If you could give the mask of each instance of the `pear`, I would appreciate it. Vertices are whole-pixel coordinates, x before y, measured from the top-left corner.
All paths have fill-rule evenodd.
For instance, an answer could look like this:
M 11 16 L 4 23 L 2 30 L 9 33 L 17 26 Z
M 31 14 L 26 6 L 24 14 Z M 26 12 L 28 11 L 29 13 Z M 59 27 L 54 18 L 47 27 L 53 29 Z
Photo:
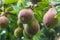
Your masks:
M 18 15 L 18 19 L 19 19 L 21 23 L 28 23 L 33 20 L 34 16 L 34 15 L 33 11 L 29 8 L 24 8 L 26 9 L 23 9 L 20 11 Z
M 43 18 L 43 22 L 47 27 L 51 28 L 53 25 L 53 27 L 56 26 L 57 22 L 58 24 L 58 20 L 59 19 L 55 18 L 57 12 L 55 8 L 56 7 L 53 7 L 49 9 L 46 13 Z
M 40 26 L 37 20 L 35 18 L 31 23 L 27 24 L 24 25 L 24 31 L 26 34 L 27 35 L 31 38 L 33 36 L 36 34 L 37 34 L 37 33 L 40 28 Z
M 6 26 L 9 22 L 8 18 L 5 16 L 1 16 L 0 19 L 0 26 L 1 28 L 5 28 Z
M 19 27 L 17 27 L 14 32 L 14 36 L 17 38 L 21 38 L 23 35 L 23 29 Z

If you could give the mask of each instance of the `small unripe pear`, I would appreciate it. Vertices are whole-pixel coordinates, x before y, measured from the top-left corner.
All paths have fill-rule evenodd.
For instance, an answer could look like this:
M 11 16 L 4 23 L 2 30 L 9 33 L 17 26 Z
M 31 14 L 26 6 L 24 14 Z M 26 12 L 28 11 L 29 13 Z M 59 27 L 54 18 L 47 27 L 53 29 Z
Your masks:
M 23 29 L 19 27 L 17 27 L 14 32 L 14 36 L 18 38 L 21 38 L 23 35 Z
M 26 9 L 22 9 L 19 13 L 18 15 L 18 19 L 22 22 L 20 23 L 27 23 L 33 20 L 34 16 L 33 11 L 31 9 L 27 8 Z
M 5 27 L 9 22 L 8 18 L 5 16 L 1 16 L 0 19 L 0 26 L 1 28 L 5 28 Z
M 25 33 L 31 37 L 35 35 L 37 33 L 40 28 L 40 26 L 36 19 L 34 19 L 31 23 L 24 25 L 24 29 Z
M 43 22 L 47 27 L 51 27 L 56 25 L 58 21 L 57 17 L 56 19 L 55 17 L 57 12 L 55 8 L 50 8 L 44 16 L 43 18 Z

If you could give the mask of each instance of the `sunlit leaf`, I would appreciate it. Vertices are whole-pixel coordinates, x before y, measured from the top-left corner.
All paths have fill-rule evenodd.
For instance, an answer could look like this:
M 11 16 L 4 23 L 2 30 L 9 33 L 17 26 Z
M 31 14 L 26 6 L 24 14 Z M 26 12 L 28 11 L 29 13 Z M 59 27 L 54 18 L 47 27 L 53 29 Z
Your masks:
M 3 0 L 3 4 L 9 4 L 17 2 L 19 0 Z

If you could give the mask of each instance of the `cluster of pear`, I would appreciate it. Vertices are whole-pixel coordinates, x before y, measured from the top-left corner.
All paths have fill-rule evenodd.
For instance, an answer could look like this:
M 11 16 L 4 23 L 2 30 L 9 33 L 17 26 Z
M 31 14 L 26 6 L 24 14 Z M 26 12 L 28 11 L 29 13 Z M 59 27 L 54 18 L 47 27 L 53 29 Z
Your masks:
M 15 29 L 14 34 L 16 37 L 22 37 L 23 35 L 27 37 L 27 38 L 31 38 L 32 37 L 36 34 L 37 34 L 38 30 L 40 30 L 40 26 L 38 22 L 34 16 L 34 11 L 33 13 L 32 9 L 28 8 L 27 8 L 20 10 L 20 11 L 18 15 L 18 27 Z M 58 19 L 56 18 L 55 17 L 57 13 L 57 12 L 54 6 L 51 6 L 53 7 L 49 9 L 45 14 L 43 18 L 43 24 L 47 26 L 45 27 L 51 28 L 55 26 L 58 22 Z M 37 0 L 35 1 L 37 2 L 33 3 L 34 1 L 35 0 L 30 0 L 33 4 L 35 4 L 40 1 L 41 0 Z
M 20 11 L 18 15 L 18 27 L 15 29 L 14 34 L 16 37 L 22 37 L 23 36 L 23 32 L 28 38 L 30 38 L 36 34 L 40 28 L 40 26 L 38 22 L 35 18 L 34 15 L 34 11 L 33 13 L 32 9 L 28 8 L 27 8 L 20 10 Z
M 18 23 L 17 21 L 18 26 L 15 30 L 14 33 L 15 37 L 18 37 L 19 38 L 23 36 L 23 35 L 29 38 L 33 37 L 36 33 L 37 35 L 38 30 L 40 30 L 40 26 L 38 22 L 34 16 L 34 11 L 33 13 L 32 9 L 28 8 L 27 8 L 20 10 L 20 11 L 18 15 Z M 50 28 L 54 27 L 58 22 L 58 20 L 59 19 L 55 18 L 57 12 L 56 11 L 55 7 L 53 7 L 49 9 L 45 15 L 44 14 L 43 21 L 44 25 L 45 25 Z M 4 15 L 3 15 L 1 16 L 0 17 L 0 26 L 1 28 L 5 28 L 5 27 L 9 22 L 8 18 Z M 35 4 L 41 0 L 29 0 L 34 4 Z

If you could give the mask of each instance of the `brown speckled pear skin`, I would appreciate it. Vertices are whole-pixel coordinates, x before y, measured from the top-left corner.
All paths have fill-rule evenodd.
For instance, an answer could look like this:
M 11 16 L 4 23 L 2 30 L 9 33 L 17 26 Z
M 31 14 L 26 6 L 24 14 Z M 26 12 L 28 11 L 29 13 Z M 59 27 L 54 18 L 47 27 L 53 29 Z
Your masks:
M 24 8 L 26 9 L 22 9 L 19 13 L 18 16 L 18 20 L 19 18 L 22 23 L 27 23 L 31 21 L 32 19 L 33 21 L 34 16 L 33 11 L 29 8 Z
M 58 19 L 56 17 L 55 19 L 56 13 L 57 13 L 55 8 L 50 8 L 44 16 L 43 18 L 43 22 L 47 27 L 51 27 L 57 24 L 58 23 Z

